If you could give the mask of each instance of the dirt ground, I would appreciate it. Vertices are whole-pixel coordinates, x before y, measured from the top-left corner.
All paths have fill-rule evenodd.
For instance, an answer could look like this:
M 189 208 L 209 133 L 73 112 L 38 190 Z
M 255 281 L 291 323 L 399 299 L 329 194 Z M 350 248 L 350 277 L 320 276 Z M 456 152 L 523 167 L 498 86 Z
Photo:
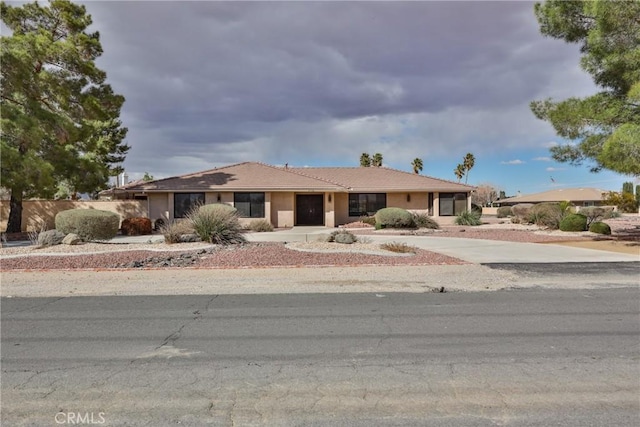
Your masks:
M 576 247 L 588 249 L 601 250 L 636 255 L 640 256 L 640 242 L 616 240 L 594 240 L 588 241 L 575 241 L 551 242 L 554 244 L 558 244 L 572 247 Z

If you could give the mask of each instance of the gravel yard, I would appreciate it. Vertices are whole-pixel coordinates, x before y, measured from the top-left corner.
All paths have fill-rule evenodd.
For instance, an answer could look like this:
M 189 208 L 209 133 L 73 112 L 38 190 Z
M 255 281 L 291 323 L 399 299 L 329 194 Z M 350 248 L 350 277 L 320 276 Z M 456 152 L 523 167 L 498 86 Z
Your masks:
M 315 242 L 306 244 L 300 243 L 252 243 L 236 246 L 218 246 L 202 243 L 167 244 L 161 243 L 131 244 L 89 243 L 75 246 L 61 245 L 44 248 L 29 246 L 6 248 L 0 249 L 0 267 L 2 271 L 17 270 L 111 269 L 200 268 L 210 269 L 313 266 L 458 265 L 465 263 L 461 260 L 420 249 L 414 254 L 399 254 L 382 250 L 375 244 L 362 244 L 346 245 L 333 243 Z M 414 235 L 495 240 L 534 243 L 569 242 L 573 244 L 616 239 L 625 241 L 624 251 L 635 250 L 640 244 L 640 218 L 632 216 L 607 221 L 612 228 L 614 237 L 602 236 L 587 232 L 575 233 L 542 230 L 537 227 L 500 223 L 487 224 L 479 227 L 446 226 L 439 230 L 397 231 L 362 229 L 351 229 L 358 235 L 363 236 L 375 234 L 394 235 Z

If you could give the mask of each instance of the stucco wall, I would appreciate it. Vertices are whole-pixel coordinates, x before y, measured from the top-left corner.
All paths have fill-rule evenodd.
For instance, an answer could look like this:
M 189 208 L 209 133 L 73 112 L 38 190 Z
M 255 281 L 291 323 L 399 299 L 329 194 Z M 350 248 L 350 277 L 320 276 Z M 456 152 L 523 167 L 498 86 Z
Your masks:
M 52 200 L 28 200 L 23 202 L 22 227 L 22 231 L 37 231 L 41 230 L 43 224 L 48 229 L 55 229 L 55 216 L 58 212 L 71 209 L 92 209 L 103 210 L 117 213 L 120 217 L 121 221 L 126 218 L 137 217 L 148 217 L 147 200 L 90 201 Z M 9 212 L 9 200 L 0 200 L 0 228 L 2 231 L 6 230 Z
M 293 192 L 275 192 L 271 194 L 271 221 L 273 226 L 281 228 L 286 227 L 290 227 L 294 225 L 294 203 L 295 197 Z

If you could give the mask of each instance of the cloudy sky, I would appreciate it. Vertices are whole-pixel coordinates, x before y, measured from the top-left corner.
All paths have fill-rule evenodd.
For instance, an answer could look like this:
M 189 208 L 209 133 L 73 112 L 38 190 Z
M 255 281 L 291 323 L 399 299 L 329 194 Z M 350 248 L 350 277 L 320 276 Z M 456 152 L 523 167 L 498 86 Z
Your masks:
M 124 165 L 131 180 L 149 171 L 156 179 L 244 161 L 260 161 L 276 165 L 313 166 L 358 166 L 360 153 L 383 153 L 385 166 L 410 171 L 413 158 L 423 159 L 423 174 L 455 180 L 453 170 L 467 152 L 475 154 L 476 164 L 469 177 L 470 184 L 491 183 L 511 194 L 543 191 L 560 186 L 589 186 L 617 190 L 627 178 L 611 173 L 590 174 L 587 166 L 579 168 L 550 161 L 548 146 L 560 142 L 550 125 L 535 118 L 528 107 L 531 100 L 586 95 L 596 91 L 589 76 L 579 69 L 579 46 L 540 36 L 531 2 L 429 2 L 214 2 L 84 1 L 95 22 L 91 29 L 100 31 L 104 54 L 98 61 L 116 92 L 127 97 L 121 118 L 129 130 L 127 139 L 132 148 Z

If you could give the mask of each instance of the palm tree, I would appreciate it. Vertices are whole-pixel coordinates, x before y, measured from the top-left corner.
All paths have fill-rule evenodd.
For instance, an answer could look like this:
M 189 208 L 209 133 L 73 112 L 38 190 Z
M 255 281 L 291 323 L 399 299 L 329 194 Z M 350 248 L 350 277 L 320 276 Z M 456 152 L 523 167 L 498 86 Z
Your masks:
M 375 153 L 372 158 L 372 163 L 371 165 L 375 167 L 381 167 L 382 165 L 383 157 L 381 153 Z
M 423 164 L 422 159 L 418 158 L 416 158 L 412 161 L 411 165 L 415 174 L 419 174 L 423 169 Z
M 471 153 L 467 153 L 463 160 L 463 165 L 465 176 L 465 184 L 468 184 L 467 183 L 469 172 L 474 166 L 475 164 L 475 158 L 473 154 Z
M 367 153 L 362 153 L 360 157 L 360 166 L 364 167 L 368 167 L 371 166 L 371 159 L 369 154 Z
M 465 174 L 465 169 L 463 164 L 458 164 L 456 168 L 454 171 L 455 174 L 458 179 L 458 182 L 460 182 L 462 178 Z

